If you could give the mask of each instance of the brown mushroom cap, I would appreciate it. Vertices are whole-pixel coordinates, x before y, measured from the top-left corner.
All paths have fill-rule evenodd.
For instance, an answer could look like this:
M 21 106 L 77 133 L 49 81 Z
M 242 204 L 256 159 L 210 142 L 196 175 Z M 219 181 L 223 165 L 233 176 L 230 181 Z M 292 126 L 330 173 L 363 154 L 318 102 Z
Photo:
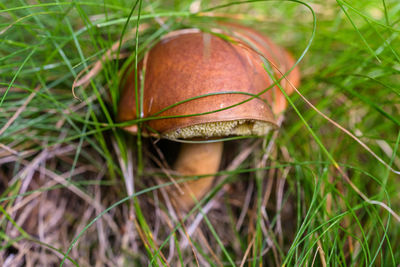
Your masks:
M 262 57 L 248 45 L 242 42 L 230 42 L 212 34 L 201 32 L 195 29 L 175 31 L 164 38 L 149 51 L 141 65 L 145 71 L 143 103 L 143 118 L 154 116 L 160 117 L 181 116 L 176 118 L 166 118 L 147 121 L 147 126 L 162 134 L 172 138 L 215 137 L 230 135 L 248 134 L 263 135 L 272 127 L 276 127 L 275 119 L 270 106 L 274 92 L 270 90 L 256 98 L 241 104 L 237 105 L 255 95 L 259 94 L 272 85 L 272 81 L 264 69 Z M 122 93 L 118 113 L 118 121 L 124 121 L 136 119 L 134 70 L 127 77 Z M 262 42 L 272 44 L 272 49 L 281 49 L 267 39 L 255 32 L 247 37 L 265 57 L 285 72 L 292 66 L 288 62 L 288 54 L 283 49 L 282 58 L 276 58 L 276 51 L 269 51 Z M 213 93 L 223 93 L 216 95 L 211 95 L 191 100 L 175 106 L 160 113 L 164 109 L 179 102 L 191 98 Z M 183 115 L 188 115 L 211 112 L 204 115 L 181 117 Z M 125 128 L 134 132 L 138 129 L 134 126 Z M 234 105 L 236 106 L 221 111 L 213 112 Z M 225 92 L 242 92 L 243 94 Z M 276 72 L 277 77 L 282 76 Z
M 288 95 L 292 94 L 294 90 L 287 80 L 288 80 L 297 88 L 300 84 L 300 72 L 297 66 L 289 73 L 287 73 L 294 65 L 295 61 L 291 54 L 284 48 L 277 45 L 265 36 L 250 28 L 236 24 L 225 24 L 229 28 L 233 29 L 235 35 L 241 38 L 249 44 L 253 45 L 269 62 L 274 70 L 276 79 L 281 78 L 286 73 L 286 78 L 281 79 L 280 84 Z M 268 91 L 266 95 L 269 103 L 271 104 L 274 114 L 279 114 L 285 110 L 287 105 L 287 102 L 285 97 L 279 88 L 276 85 L 272 90 Z

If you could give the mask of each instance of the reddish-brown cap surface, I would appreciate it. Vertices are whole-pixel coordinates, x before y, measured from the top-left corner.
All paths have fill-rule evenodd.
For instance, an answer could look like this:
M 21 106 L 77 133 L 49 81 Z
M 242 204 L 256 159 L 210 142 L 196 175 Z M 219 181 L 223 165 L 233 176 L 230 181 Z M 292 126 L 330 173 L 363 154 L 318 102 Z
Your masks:
M 297 66 L 289 73 L 287 73 L 294 65 L 295 61 L 291 54 L 285 49 L 277 45 L 265 36 L 250 28 L 241 25 L 233 24 L 225 24 L 232 29 L 234 34 L 253 47 L 267 59 L 273 69 L 276 79 L 281 78 L 286 73 L 286 78 L 281 79 L 280 84 L 288 95 L 292 94 L 294 90 L 287 80 L 288 80 L 297 88 L 300 84 L 300 72 Z M 266 95 L 269 103 L 270 103 L 274 114 L 278 114 L 282 112 L 286 109 L 287 103 L 285 97 L 279 88 L 276 85 L 273 89 L 268 91 Z
M 248 46 L 224 40 L 214 35 L 194 30 L 183 30 L 171 34 L 162 40 L 147 54 L 143 63 L 145 73 L 142 117 L 150 117 L 157 113 L 157 117 L 190 115 L 210 112 L 228 107 L 249 99 L 253 95 L 260 94 L 271 85 L 272 81 L 264 69 L 261 56 Z M 228 109 L 203 115 L 186 117 L 159 119 L 147 121 L 147 125 L 162 134 L 186 127 L 206 123 L 241 120 L 252 121 L 260 121 L 275 125 L 275 118 L 271 111 L 272 95 L 272 90 L 249 101 Z M 118 113 L 118 121 L 124 121 L 137 119 L 135 100 L 135 93 L 134 72 L 127 76 L 121 96 Z M 257 47 L 267 59 L 272 61 L 283 69 L 283 73 L 290 68 L 293 62 L 288 54 L 265 38 L 261 41 L 272 45 L 272 50 L 265 49 L 255 37 L 259 33 L 253 33 L 248 38 L 257 43 Z M 201 97 L 175 106 L 159 114 L 161 110 L 186 99 L 214 93 L 223 93 L 216 95 Z M 136 127 L 129 128 L 134 132 Z M 277 77 L 282 75 L 276 72 Z

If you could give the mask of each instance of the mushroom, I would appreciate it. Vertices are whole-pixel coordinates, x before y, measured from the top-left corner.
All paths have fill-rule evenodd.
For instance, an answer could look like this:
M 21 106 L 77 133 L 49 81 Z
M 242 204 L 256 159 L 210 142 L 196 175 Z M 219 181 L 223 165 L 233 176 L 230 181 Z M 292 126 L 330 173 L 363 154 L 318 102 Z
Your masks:
M 271 62 L 271 67 L 277 80 L 294 65 L 294 61 L 288 53 L 257 32 L 246 27 L 228 25 L 232 31 L 227 35 L 231 41 L 222 38 L 217 35 L 203 32 L 197 29 L 187 29 L 175 31 L 168 34 L 147 53 L 139 66 L 139 77 L 144 74 L 142 104 L 142 118 L 156 117 L 144 123 L 143 134 L 152 135 L 155 131 L 162 137 L 172 140 L 184 139 L 195 140 L 213 140 L 228 136 L 251 135 L 262 136 L 267 134 L 269 130 L 277 128 L 275 115 L 283 111 L 286 105 L 285 99 L 278 87 L 263 92 L 274 83 L 263 67 L 267 61 Z M 173 169 L 184 176 L 197 176 L 216 173 L 220 164 L 224 143 L 217 141 L 202 143 L 183 143 Z M 205 195 L 212 185 L 214 175 L 185 182 L 182 188 L 184 194 L 175 194 L 176 203 L 185 211 Z M 128 74 L 122 91 L 118 109 L 118 121 L 124 121 L 137 119 L 135 95 L 135 74 L 133 70 Z M 287 77 L 297 86 L 299 80 L 299 73 L 296 67 Z M 286 80 L 282 78 L 281 83 L 288 93 L 292 92 Z M 125 127 L 130 133 L 137 134 L 137 125 Z

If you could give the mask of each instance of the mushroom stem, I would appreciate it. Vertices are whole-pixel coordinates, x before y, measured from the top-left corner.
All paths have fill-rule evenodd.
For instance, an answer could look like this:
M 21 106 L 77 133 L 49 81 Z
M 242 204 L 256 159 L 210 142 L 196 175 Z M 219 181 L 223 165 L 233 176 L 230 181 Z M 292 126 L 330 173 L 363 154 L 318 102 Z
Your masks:
M 179 173 L 186 176 L 194 176 L 217 173 L 220 164 L 223 148 L 223 142 L 212 142 L 214 143 L 190 144 L 185 143 L 181 147 L 180 152 L 173 168 Z M 209 176 L 205 177 L 202 177 L 196 180 L 190 181 L 180 184 L 183 192 L 183 194 L 176 194 L 175 199 L 180 208 L 187 210 L 191 208 L 195 203 L 195 199 L 200 200 L 207 192 L 212 185 L 214 176 Z

